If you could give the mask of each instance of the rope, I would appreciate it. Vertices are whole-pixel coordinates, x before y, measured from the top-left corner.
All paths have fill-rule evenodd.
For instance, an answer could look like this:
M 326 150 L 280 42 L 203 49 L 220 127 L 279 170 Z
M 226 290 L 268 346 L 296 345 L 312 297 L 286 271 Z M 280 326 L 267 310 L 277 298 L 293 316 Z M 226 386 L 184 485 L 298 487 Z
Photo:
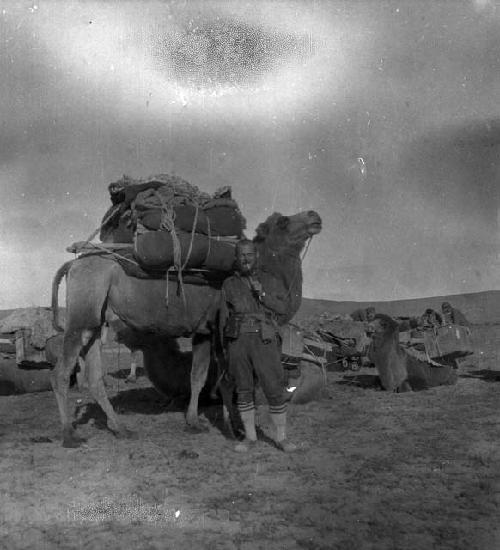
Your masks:
M 182 278 L 182 268 L 181 264 L 182 260 L 180 243 L 175 228 L 175 212 L 172 205 L 166 202 L 161 194 L 155 189 L 154 194 L 159 201 L 162 207 L 162 216 L 160 226 L 159 228 L 169 232 L 172 240 L 174 259 L 174 266 L 173 266 L 167 270 L 165 302 L 167 309 L 169 305 L 169 279 L 168 275 L 170 271 L 177 269 L 179 283 L 182 291 L 184 305 L 186 305 Z
M 197 223 L 198 217 L 199 207 L 200 206 L 196 205 L 195 215 L 191 232 L 191 236 L 188 250 L 185 261 L 181 268 L 181 271 L 185 269 L 191 256 L 194 239 Z
M 211 240 L 212 238 L 211 233 L 211 229 L 210 220 L 208 216 L 206 216 L 207 220 L 207 224 L 208 242 L 208 247 L 206 256 L 202 265 L 206 265 L 207 262 L 210 255 L 211 249 Z
M 166 285 L 165 300 L 165 304 L 168 309 L 169 303 L 169 273 L 175 270 L 176 269 L 172 266 L 168 268 L 166 274 Z
M 86 242 L 88 243 L 93 240 L 100 231 L 116 213 L 119 209 L 120 208 L 120 204 L 115 205 L 115 206 L 107 217 L 105 217 L 97 229 L 87 238 Z
M 304 260 L 309 249 L 310 244 L 312 240 L 312 236 L 310 237 L 309 237 L 306 243 L 306 245 L 304 251 L 302 255 L 301 262 Z
M 299 273 L 300 267 L 308 251 L 310 243 L 312 240 L 312 236 L 308 238 L 308 239 L 303 253 L 298 264 L 296 264 L 296 268 L 288 289 L 287 293 L 285 295 L 284 299 L 286 299 L 290 296 L 292 289 L 293 285 L 295 282 Z
M 189 245 L 185 260 L 178 270 L 178 281 L 180 286 L 181 294 L 184 306 L 185 308 L 187 305 L 183 281 L 183 276 L 182 274 L 188 264 L 192 251 L 197 224 L 199 211 L 199 206 L 197 202 L 196 205 L 195 214 L 191 231 L 191 236 Z M 168 282 L 167 284 L 167 291 L 168 289 Z M 167 276 L 168 279 L 168 273 Z
M 140 266 L 139 265 L 136 261 L 126 257 L 105 247 L 100 245 L 99 243 L 88 242 L 84 243 L 89 246 L 93 247 L 108 254 L 116 257 L 133 264 L 133 265 L 138 266 Z M 77 254 L 76 250 L 74 254 Z
M 180 267 L 181 263 L 181 249 L 179 240 L 175 228 L 175 213 L 172 206 L 167 203 L 159 192 L 155 189 L 154 194 L 158 199 L 162 207 L 162 216 L 160 226 L 160 228 L 169 232 L 172 238 L 174 255 L 174 265 Z

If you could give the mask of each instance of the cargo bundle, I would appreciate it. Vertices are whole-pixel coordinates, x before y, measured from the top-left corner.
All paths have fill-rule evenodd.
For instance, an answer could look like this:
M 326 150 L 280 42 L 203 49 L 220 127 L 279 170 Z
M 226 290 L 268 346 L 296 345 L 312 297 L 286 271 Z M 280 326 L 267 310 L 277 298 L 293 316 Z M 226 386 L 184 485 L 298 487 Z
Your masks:
M 231 194 L 231 188 L 227 186 L 219 189 L 212 195 L 202 192 L 195 186 L 177 176 L 166 174 L 160 174 L 141 179 L 135 179 L 125 176 L 108 186 L 112 204 L 103 218 L 100 229 L 100 239 L 104 248 L 120 250 L 126 255 L 126 249 L 132 249 L 134 259 L 145 272 L 174 270 L 181 271 L 197 269 L 210 271 L 227 272 L 233 268 L 235 243 L 243 236 L 246 225 L 246 221 Z M 72 250 L 84 251 L 89 248 L 73 247 Z

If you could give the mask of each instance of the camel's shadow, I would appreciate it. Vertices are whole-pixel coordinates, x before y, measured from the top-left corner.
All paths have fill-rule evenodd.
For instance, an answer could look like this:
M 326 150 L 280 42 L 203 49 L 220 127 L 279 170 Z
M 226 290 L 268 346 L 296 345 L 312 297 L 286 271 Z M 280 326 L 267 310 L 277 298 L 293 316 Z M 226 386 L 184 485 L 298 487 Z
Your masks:
M 356 375 L 345 375 L 342 380 L 337 381 L 336 384 L 344 386 L 353 386 L 365 389 L 381 390 L 381 383 L 379 375 L 365 374 L 358 374 Z
M 459 375 L 460 378 L 471 379 L 477 379 L 482 380 L 486 382 L 500 382 L 500 371 L 488 369 L 482 369 L 478 370 L 474 370 Z
M 108 373 L 108 376 L 120 380 L 125 380 L 130 374 L 130 369 L 124 368 Z M 138 367 L 136 371 L 136 374 L 137 378 L 141 377 L 145 377 L 146 375 L 145 369 L 142 367 Z
M 172 413 L 186 412 L 189 400 L 189 395 L 176 395 L 169 397 L 164 396 L 150 386 L 149 388 L 137 388 L 121 391 L 109 400 L 117 414 L 125 415 L 132 414 L 157 415 Z M 223 435 L 230 436 L 224 421 L 221 399 L 211 399 L 207 392 L 201 392 L 199 403 L 199 415 L 215 428 L 219 430 Z M 97 429 L 107 430 L 107 416 L 97 403 L 92 401 L 77 406 L 73 426 L 85 425 L 92 421 Z

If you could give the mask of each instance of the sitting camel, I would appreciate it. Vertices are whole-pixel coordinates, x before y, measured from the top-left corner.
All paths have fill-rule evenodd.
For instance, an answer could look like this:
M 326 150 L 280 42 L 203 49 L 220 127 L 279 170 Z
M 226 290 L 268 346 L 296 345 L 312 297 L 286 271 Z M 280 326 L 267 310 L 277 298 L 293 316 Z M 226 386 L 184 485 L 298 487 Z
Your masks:
M 457 370 L 453 366 L 433 364 L 415 357 L 402 348 L 399 342 L 399 324 L 389 316 L 384 314 L 377 314 L 372 324 L 374 332 L 367 356 L 377 369 L 382 386 L 386 391 L 399 392 L 428 389 L 435 386 L 455 384 L 458 379 Z
M 213 337 L 220 300 L 220 286 L 184 283 L 184 292 L 171 292 L 166 303 L 166 281 L 162 279 L 141 279 L 130 276 L 112 256 L 100 253 L 81 256 L 63 265 L 57 272 L 53 282 L 52 301 L 54 324 L 58 325 L 58 290 L 61 279 L 66 275 L 66 319 L 62 357 L 54 370 L 52 382 L 63 427 L 63 447 L 76 447 L 83 441 L 75 433 L 68 405 L 68 390 L 70 374 L 81 350 L 85 345 L 90 393 L 107 415 L 109 429 L 119 436 L 130 435 L 117 416 L 107 396 L 103 380 L 101 356 L 101 328 L 106 320 L 106 313 L 109 309 L 130 329 L 140 337 L 145 371 L 156 388 L 166 394 L 178 383 L 179 375 L 175 361 L 168 361 L 172 356 L 172 340 L 181 337 L 192 337 L 191 396 L 186 416 L 187 425 L 197 429 L 201 428 L 198 416 L 198 398 L 207 378 L 211 354 Z M 300 307 L 302 292 L 301 253 L 308 241 L 321 231 L 321 218 L 315 211 L 308 211 L 289 216 L 275 213 L 259 226 L 255 240 L 259 251 L 261 267 L 278 279 L 286 290 L 288 314 L 282 323 L 287 323 Z

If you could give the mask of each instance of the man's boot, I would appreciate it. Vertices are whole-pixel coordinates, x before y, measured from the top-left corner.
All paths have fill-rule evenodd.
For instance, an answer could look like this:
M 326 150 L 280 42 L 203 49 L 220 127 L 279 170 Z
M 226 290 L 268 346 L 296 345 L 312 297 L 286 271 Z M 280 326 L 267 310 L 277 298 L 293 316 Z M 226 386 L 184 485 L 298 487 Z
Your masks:
M 240 412 L 241 419 L 243 423 L 245 432 L 245 439 L 237 443 L 234 451 L 243 453 L 248 452 L 252 446 L 256 443 L 257 439 L 255 423 L 255 409 L 253 403 L 251 404 L 246 404 L 242 405 L 238 404 L 238 408 Z
M 276 429 L 276 437 L 275 441 L 279 449 L 285 452 L 292 452 L 297 450 L 297 446 L 286 439 L 286 408 L 284 412 L 275 412 L 270 407 L 270 416 L 273 423 Z M 284 409 L 281 406 L 280 409 Z

